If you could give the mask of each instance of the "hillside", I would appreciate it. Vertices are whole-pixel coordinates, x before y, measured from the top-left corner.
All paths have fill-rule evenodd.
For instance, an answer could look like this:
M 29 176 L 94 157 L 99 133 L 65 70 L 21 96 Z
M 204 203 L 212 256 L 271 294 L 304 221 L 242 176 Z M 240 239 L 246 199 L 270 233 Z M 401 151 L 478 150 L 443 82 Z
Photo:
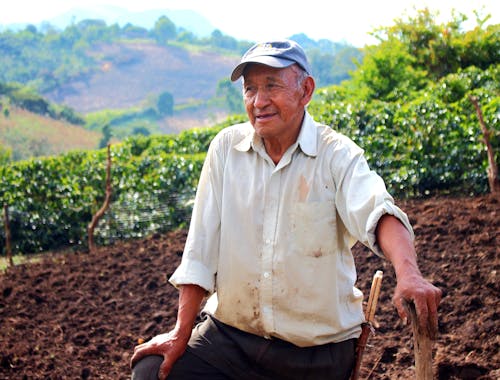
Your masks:
M 100 69 L 84 77 L 64 83 L 54 90 L 44 94 L 47 98 L 56 103 L 68 105 L 83 114 L 104 109 L 121 109 L 141 105 L 151 95 L 167 91 L 173 94 L 175 104 L 181 104 L 193 101 L 207 100 L 215 96 L 216 85 L 221 79 L 229 77 L 232 67 L 239 61 L 239 57 L 227 55 L 200 49 L 196 51 L 176 46 L 161 46 L 151 41 L 121 42 L 109 44 L 99 44 L 91 53 Z
M 35 156 L 41 156 L 56 155 L 67 152 L 71 150 L 81 150 L 97 149 L 101 136 L 100 132 L 89 131 L 81 127 L 70 124 L 66 122 L 52 119 L 48 117 L 41 116 L 19 108 L 11 107 L 10 106 L 8 116 L 3 112 L 0 113 L 0 146 L 10 147 L 12 150 L 12 159 L 17 161 L 29 158 Z
M 179 27 L 192 32 L 201 37 L 209 35 L 215 28 L 204 16 L 197 12 L 186 9 L 170 9 L 162 8 L 143 11 L 131 11 L 126 8 L 103 4 L 101 5 L 83 4 L 48 20 L 49 23 L 61 29 L 63 29 L 75 22 L 87 19 L 100 19 L 105 20 L 108 25 L 116 23 L 123 26 L 128 23 L 148 29 L 153 28 L 156 20 L 163 15 L 167 16 L 170 19 Z
M 248 41 L 239 41 L 211 27 L 204 19 L 190 11 L 164 12 L 160 9 L 138 14 L 128 12 L 118 7 L 88 7 L 84 5 L 37 26 L 31 25 L 13 27 L 14 32 L 0 28 L 0 86 L 26 86 L 17 90 L 11 104 L 23 107 L 19 101 L 19 94 L 23 102 L 45 103 L 37 97 L 42 96 L 54 107 L 68 107 L 86 122 L 86 128 L 121 140 L 134 134 L 170 134 L 197 127 L 212 125 L 226 119 L 229 115 L 242 112 L 236 105 L 242 105 L 238 85 L 227 87 L 231 70 L 239 60 L 241 55 L 252 43 Z M 339 82 L 348 77 L 349 70 L 353 68 L 352 57 L 360 57 L 361 51 L 349 45 L 325 40 L 315 41 L 302 34 L 295 36 L 313 51 L 311 63 L 319 83 L 325 85 Z M 6 144 L 14 151 L 25 142 L 17 140 L 18 144 Z M 168 107 L 158 101 L 169 96 Z M 24 93 L 37 100 L 25 99 Z M 48 114 L 41 109 L 41 115 Z M 48 152 L 56 151 L 47 147 Z M 334 62 L 325 66 L 324 62 Z

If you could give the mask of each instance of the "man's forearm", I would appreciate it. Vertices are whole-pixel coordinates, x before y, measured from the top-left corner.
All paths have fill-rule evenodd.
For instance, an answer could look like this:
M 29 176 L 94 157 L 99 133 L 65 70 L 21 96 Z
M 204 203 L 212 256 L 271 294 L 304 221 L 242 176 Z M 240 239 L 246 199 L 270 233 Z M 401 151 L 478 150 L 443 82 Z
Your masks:
M 377 243 L 386 257 L 392 264 L 395 270 L 397 279 L 409 275 L 417 275 L 421 276 L 417 263 L 416 253 L 410 233 L 396 217 L 386 214 L 380 219 L 376 229 Z
M 184 335 L 190 336 L 195 320 L 199 312 L 202 301 L 206 294 L 206 290 L 196 285 L 188 284 L 186 285 L 181 285 L 179 293 L 179 302 L 177 320 L 175 328 L 178 332 Z

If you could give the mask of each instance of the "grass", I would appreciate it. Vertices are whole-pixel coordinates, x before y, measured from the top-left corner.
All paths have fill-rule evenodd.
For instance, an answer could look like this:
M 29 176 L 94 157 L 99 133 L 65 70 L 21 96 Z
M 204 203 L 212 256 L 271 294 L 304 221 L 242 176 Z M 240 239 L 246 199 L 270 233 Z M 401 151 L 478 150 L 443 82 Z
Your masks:
M 37 254 L 39 255 L 14 255 L 12 258 L 14 266 L 23 264 L 28 263 L 33 263 L 41 261 L 42 254 Z M 0 257 L 0 272 L 2 272 L 6 270 L 10 265 L 8 258 L 4 256 Z
M 41 262 L 44 259 L 49 259 L 52 261 L 64 263 L 64 259 L 63 256 L 67 255 L 71 253 L 75 253 L 75 247 L 69 248 L 67 247 L 56 250 L 51 250 L 38 253 L 26 254 L 16 254 L 12 256 L 12 259 L 14 266 L 26 264 L 33 264 Z M 0 273 L 5 271 L 10 267 L 10 263 L 6 256 L 0 256 Z
M 0 145 L 11 149 L 13 155 L 12 159 L 16 161 L 21 160 L 28 159 L 35 156 L 49 156 L 62 154 L 72 150 L 82 150 L 97 149 L 102 135 L 100 131 L 89 131 L 80 126 L 76 126 L 60 120 L 56 120 L 31 113 L 25 110 L 8 106 L 9 112 L 8 117 L 3 113 L 0 114 Z

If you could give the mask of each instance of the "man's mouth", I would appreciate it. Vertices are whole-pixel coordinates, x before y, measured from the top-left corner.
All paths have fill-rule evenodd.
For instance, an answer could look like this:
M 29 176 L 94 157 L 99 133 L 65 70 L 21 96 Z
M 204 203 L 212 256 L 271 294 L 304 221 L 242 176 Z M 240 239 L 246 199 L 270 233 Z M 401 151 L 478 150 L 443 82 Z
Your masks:
M 268 119 L 274 116 L 276 114 L 274 113 L 267 113 L 263 114 L 259 114 L 255 116 L 256 120 L 260 120 L 260 121 Z

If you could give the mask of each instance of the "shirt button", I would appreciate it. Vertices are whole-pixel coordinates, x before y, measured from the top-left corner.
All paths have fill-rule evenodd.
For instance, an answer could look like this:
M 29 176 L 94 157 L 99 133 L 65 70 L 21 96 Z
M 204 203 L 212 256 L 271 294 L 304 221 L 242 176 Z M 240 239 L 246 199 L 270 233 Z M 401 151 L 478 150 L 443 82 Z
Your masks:
M 270 239 L 266 239 L 265 242 L 268 246 L 271 242 L 271 240 Z
M 268 272 L 264 272 L 263 276 L 264 274 L 264 278 L 268 279 L 270 277 L 270 273 Z

